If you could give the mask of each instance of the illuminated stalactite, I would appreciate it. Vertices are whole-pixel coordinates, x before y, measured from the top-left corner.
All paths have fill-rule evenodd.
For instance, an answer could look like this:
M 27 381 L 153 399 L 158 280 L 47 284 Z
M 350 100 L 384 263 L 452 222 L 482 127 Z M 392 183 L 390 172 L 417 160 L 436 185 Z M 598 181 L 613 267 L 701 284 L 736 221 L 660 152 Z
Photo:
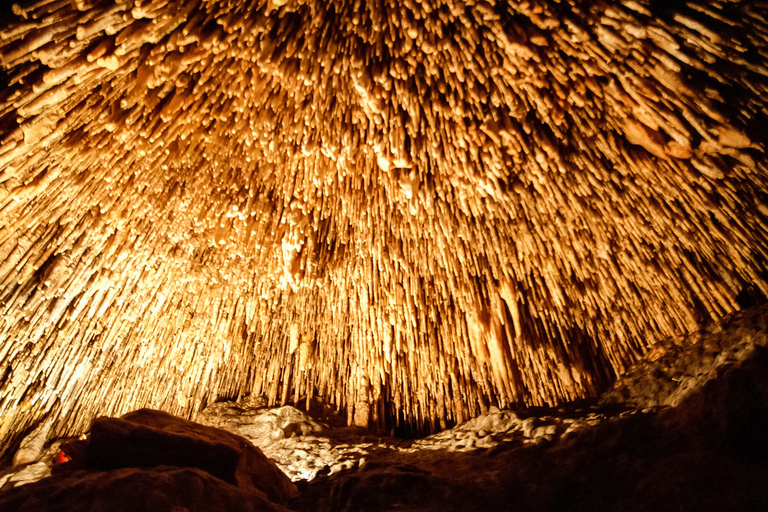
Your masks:
M 95 414 L 118 414 L 146 405 L 189 416 L 220 396 L 263 393 L 273 404 L 316 392 L 344 407 L 369 403 L 372 422 L 399 414 L 414 424 L 465 420 L 489 403 L 543 405 L 592 395 L 657 342 L 739 308 L 737 297 L 746 285 L 765 295 L 768 205 L 765 145 L 768 6 L 765 2 L 688 2 L 685 6 L 646 1 L 421 2 L 183 1 L 43 1 L 15 11 L 20 20 L 0 33 L 0 62 L 11 83 L 0 95 L 0 439 L 6 439 L 53 411 L 58 434 L 83 430 Z

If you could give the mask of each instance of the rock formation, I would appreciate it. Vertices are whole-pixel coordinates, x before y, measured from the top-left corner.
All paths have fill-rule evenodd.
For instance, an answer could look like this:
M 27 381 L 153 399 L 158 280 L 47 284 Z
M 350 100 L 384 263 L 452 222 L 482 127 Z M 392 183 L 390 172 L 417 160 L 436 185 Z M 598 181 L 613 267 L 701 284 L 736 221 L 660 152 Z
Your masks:
M 3 451 L 49 417 L 56 437 L 84 431 L 94 417 L 149 407 L 191 418 L 219 398 L 264 395 L 270 407 L 320 395 L 361 422 L 388 428 L 398 423 L 425 430 L 458 424 L 494 406 L 546 406 L 597 395 L 663 339 L 691 332 L 768 294 L 768 167 L 765 157 L 768 93 L 768 3 L 762 1 L 544 0 L 313 1 L 309 0 L 40 0 L 14 5 L 12 23 L 0 30 L 0 297 L 0 445 Z

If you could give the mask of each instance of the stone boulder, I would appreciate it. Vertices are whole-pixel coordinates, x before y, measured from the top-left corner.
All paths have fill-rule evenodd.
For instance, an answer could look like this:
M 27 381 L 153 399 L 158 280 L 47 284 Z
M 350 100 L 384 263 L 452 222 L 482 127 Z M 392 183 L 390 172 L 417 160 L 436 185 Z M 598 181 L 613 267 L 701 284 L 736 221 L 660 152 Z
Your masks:
M 273 501 L 284 502 L 294 497 L 297 491 L 286 475 L 264 456 L 261 450 L 242 438 L 225 431 L 191 422 L 160 411 L 143 409 L 125 415 L 121 418 L 97 418 L 92 424 L 86 451 L 87 469 L 108 470 L 127 467 L 146 467 L 169 466 L 198 468 L 226 482 L 244 489 L 261 491 Z
M 72 457 L 71 461 L 55 466 L 52 477 L 0 494 L 0 510 L 122 510 L 126 511 L 161 510 L 286 510 L 280 506 L 297 496 L 296 486 L 260 450 L 243 438 L 222 430 L 197 424 L 160 411 L 142 409 L 118 418 L 99 418 L 93 421 L 87 441 L 76 441 L 62 445 L 62 449 Z
M 23 439 L 17 452 L 14 457 L 12 467 L 0 472 L 0 491 L 31 483 L 50 476 L 55 457 L 63 440 L 56 440 L 48 445 L 48 437 L 53 423 L 49 417 Z
M 611 390 L 601 398 L 604 403 L 632 405 L 640 409 L 667 406 L 675 407 L 710 381 L 715 379 L 727 369 L 751 357 L 757 348 L 768 346 L 768 307 L 757 307 L 733 313 L 719 322 L 710 324 L 690 335 L 668 338 L 651 347 L 647 355 L 638 361 L 617 379 Z

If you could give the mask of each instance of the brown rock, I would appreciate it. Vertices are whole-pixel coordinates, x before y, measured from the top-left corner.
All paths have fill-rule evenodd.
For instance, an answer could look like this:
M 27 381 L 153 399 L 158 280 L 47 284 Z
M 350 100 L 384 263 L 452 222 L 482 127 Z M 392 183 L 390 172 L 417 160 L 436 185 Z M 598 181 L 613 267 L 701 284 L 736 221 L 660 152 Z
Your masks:
M 172 511 L 260 511 L 281 512 L 287 509 L 266 500 L 262 493 L 253 489 L 237 487 L 221 480 L 200 469 L 162 466 L 154 468 L 124 468 L 106 472 L 94 472 L 80 471 L 64 476 L 56 476 L 0 494 L 0 509 L 5 512 L 22 511 L 88 511 L 119 512 Z
M 240 437 L 222 430 L 197 424 L 160 411 L 143 409 L 128 414 L 120 418 L 98 418 L 93 422 L 86 452 L 86 468 L 100 470 L 110 470 L 127 467 L 144 468 L 166 466 L 197 468 L 230 484 L 246 490 L 263 494 L 273 501 L 284 502 L 296 496 L 296 488 L 290 481 L 259 449 Z
M 80 433 L 103 412 L 155 407 L 189 418 L 210 399 L 244 393 L 266 396 L 269 407 L 321 394 L 346 411 L 368 402 L 372 425 L 385 428 L 401 421 L 422 426 L 458 422 L 481 413 L 485 404 L 542 406 L 595 396 L 659 340 L 692 331 L 741 307 L 740 290 L 748 284 L 768 296 L 765 267 L 768 166 L 765 156 L 767 115 L 765 15 L 750 2 L 555 1 L 495 2 L 346 2 L 210 0 L 95 1 L 40 0 L 14 10 L 21 17 L 0 29 L 0 300 L 3 308 L 0 341 L 0 457 L 48 414 L 62 436 Z M 356 382 L 360 374 L 372 377 L 368 392 Z

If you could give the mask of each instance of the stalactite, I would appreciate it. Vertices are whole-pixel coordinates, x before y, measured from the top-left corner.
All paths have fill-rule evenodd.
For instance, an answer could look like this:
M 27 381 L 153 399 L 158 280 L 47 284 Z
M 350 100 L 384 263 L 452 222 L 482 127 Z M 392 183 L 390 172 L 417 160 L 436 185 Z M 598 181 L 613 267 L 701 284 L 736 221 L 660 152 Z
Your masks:
M 650 0 L 496 2 L 492 0 L 380 2 L 109 1 L 97 2 L 42 1 L 14 9 L 19 21 L 0 31 L 0 64 L 10 83 L 0 98 L 0 440 L 9 439 L 46 415 L 54 415 L 56 434 L 80 432 L 94 416 L 149 406 L 190 417 L 218 396 L 264 394 L 272 405 L 319 393 L 341 408 L 368 407 L 372 422 L 384 425 L 383 413 L 425 426 L 459 422 L 493 405 L 546 405 L 592 395 L 662 338 L 677 335 L 739 308 L 738 295 L 747 284 L 767 295 L 768 171 L 763 130 L 768 114 L 768 4 L 764 2 L 694 2 L 666 7 Z

